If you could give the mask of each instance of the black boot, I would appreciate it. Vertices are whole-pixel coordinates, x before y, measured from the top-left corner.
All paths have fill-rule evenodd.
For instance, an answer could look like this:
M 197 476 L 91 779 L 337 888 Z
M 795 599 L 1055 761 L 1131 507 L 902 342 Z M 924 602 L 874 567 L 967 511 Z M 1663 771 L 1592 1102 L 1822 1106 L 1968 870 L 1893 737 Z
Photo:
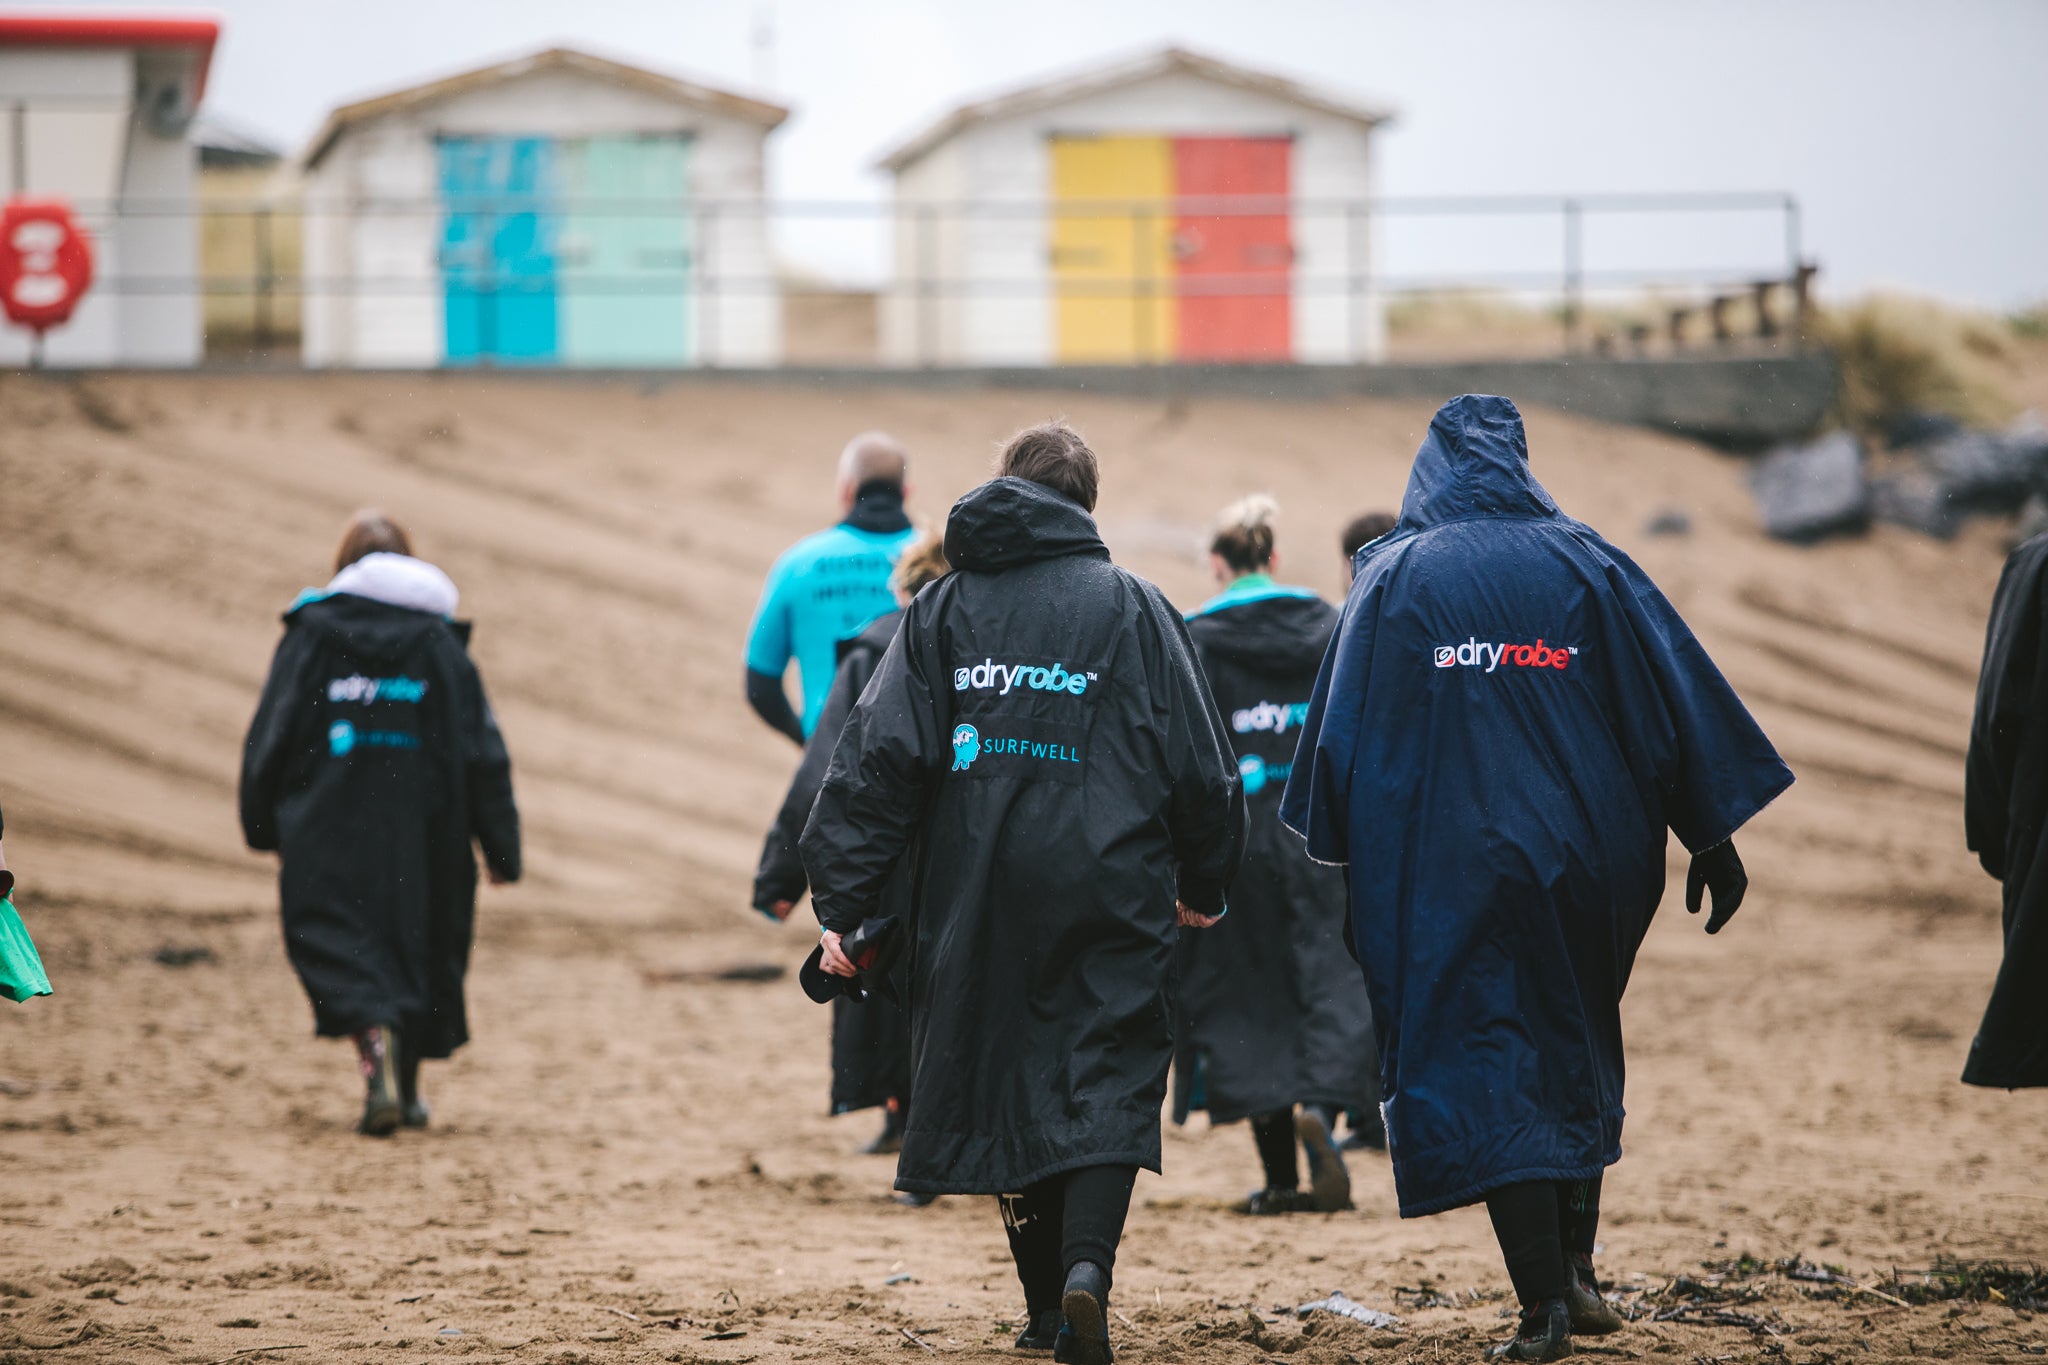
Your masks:
M 431 1111 L 419 1094 L 418 1079 L 421 1059 L 415 1046 L 408 1044 L 401 1037 L 398 1070 L 397 1074 L 403 1127 L 419 1129 L 424 1128 L 430 1123 Z
M 1053 1350 L 1063 1321 L 1062 1309 L 1054 1307 L 1031 1312 L 1028 1324 L 1015 1340 L 1015 1348 L 1021 1351 L 1036 1352 L 1047 1352 Z
M 1487 1359 L 1523 1362 L 1546 1362 L 1560 1360 L 1573 1354 L 1569 1306 L 1564 1299 L 1552 1299 L 1524 1308 L 1514 1337 L 1491 1348 Z
M 1089 1261 L 1080 1261 L 1068 1272 L 1062 1297 L 1064 1321 L 1055 1342 L 1054 1359 L 1062 1365 L 1112 1365 L 1113 1355 L 1107 1333 L 1109 1275 L 1101 1266 Z
M 997 1196 L 1020 1284 L 1025 1291 L 1028 1325 L 1015 1341 L 1018 1350 L 1052 1351 L 1061 1327 L 1060 1228 L 1052 1210 L 1028 1194 Z
M 397 1057 L 398 1043 L 395 1030 L 388 1026 L 375 1026 L 354 1035 L 360 1066 L 366 1082 L 366 1094 L 363 1114 L 358 1126 L 358 1133 L 379 1137 L 390 1136 L 402 1123 L 402 1109 L 399 1093 Z
M 1623 1330 L 1624 1321 L 1614 1307 L 1601 1296 L 1591 1256 L 1574 1253 L 1568 1259 L 1571 1273 L 1566 1296 L 1572 1333 L 1591 1336 L 1606 1335 Z
M 892 1097 L 885 1107 L 885 1122 L 882 1131 L 872 1142 L 862 1149 L 862 1155 L 892 1155 L 901 1152 L 904 1131 L 907 1117 L 904 1106 Z
M 1239 1210 L 1251 1216 L 1274 1216 L 1298 1213 L 1311 1213 L 1319 1210 L 1314 1195 L 1297 1188 L 1268 1187 L 1251 1193 Z

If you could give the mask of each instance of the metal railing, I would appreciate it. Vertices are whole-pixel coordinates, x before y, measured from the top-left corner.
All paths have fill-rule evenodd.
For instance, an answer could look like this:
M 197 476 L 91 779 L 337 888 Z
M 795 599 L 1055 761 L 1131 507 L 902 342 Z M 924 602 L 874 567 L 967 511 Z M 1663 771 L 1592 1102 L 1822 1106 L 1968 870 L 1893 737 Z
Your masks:
M 733 301 L 849 289 L 874 291 L 908 311 L 910 364 L 948 363 L 944 311 L 977 300 L 1126 301 L 1136 330 L 1157 326 L 1148 305 L 1163 300 L 1295 300 L 1299 306 L 1342 309 L 1349 352 L 1362 354 L 1378 307 L 1416 295 L 1481 292 L 1506 296 L 1554 317 L 1558 349 L 1649 345 L 1667 331 L 1672 345 L 1798 333 L 1794 320 L 1808 309 L 1813 266 L 1804 258 L 1799 202 L 1787 193 L 1446 196 L 1345 199 L 1234 197 L 1049 203 L 1029 200 L 883 203 L 807 200 L 569 198 L 558 195 L 316 199 L 281 190 L 261 196 L 131 199 L 74 206 L 94 231 L 192 219 L 201 257 L 191 274 L 137 272 L 119 261 L 93 285 L 107 294 L 195 296 L 205 301 L 210 337 L 268 351 L 288 346 L 309 300 L 442 296 L 452 308 L 550 291 L 589 297 L 690 297 L 700 352 L 716 361 L 721 315 Z M 1287 259 L 1185 274 L 1186 234 L 1244 219 L 1263 220 Z M 304 260 L 308 222 L 320 218 L 324 228 L 412 242 L 404 268 L 324 273 Z M 1128 224 L 1131 241 L 1101 268 L 1076 269 L 1053 257 L 1063 228 Z M 587 240 L 610 224 L 660 244 L 643 248 L 637 269 L 593 268 Z M 1654 299 L 1661 321 L 1594 326 L 1591 304 L 1601 298 Z M 848 286 L 795 286 L 774 261 L 804 254 L 830 259 Z M 1512 229 L 1487 248 L 1458 248 L 1451 239 L 1468 224 Z M 1718 250 L 1713 223 L 1741 221 L 1735 252 Z M 1137 356 L 1156 354 L 1160 337 L 1134 335 Z M 507 261 L 496 250 L 518 237 L 526 259 Z M 1692 337 L 1693 319 L 1709 322 L 1711 337 Z

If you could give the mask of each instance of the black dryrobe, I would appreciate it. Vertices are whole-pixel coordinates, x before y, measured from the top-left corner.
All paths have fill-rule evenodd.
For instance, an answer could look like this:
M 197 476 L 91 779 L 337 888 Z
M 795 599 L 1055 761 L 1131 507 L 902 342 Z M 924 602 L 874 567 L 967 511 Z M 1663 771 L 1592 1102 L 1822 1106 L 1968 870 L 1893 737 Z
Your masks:
M 840 646 L 840 666 L 782 805 L 766 837 L 755 880 L 753 905 L 766 913 L 778 901 L 795 902 L 804 895 L 808 884 L 797 845 L 836 748 L 838 735 L 900 625 L 904 613 L 892 610 Z M 910 1098 L 910 1048 L 908 1024 L 900 1005 L 877 990 L 861 1001 L 844 992 L 833 999 L 831 1112 L 839 1114 Z M 899 916 L 908 912 L 909 878 L 899 872 L 885 888 L 877 914 Z
M 466 647 L 467 628 L 433 614 L 339 593 L 292 610 L 247 740 L 240 789 L 241 818 L 249 847 L 280 852 L 282 917 L 289 956 L 312 1002 L 320 1035 L 341 1036 L 389 1024 L 425 1058 L 445 1057 L 468 1039 L 463 986 L 471 943 L 477 873 L 472 838 L 501 879 L 520 875 L 520 836 L 507 751 Z
M 2048 535 L 2021 544 L 2007 560 L 1992 607 L 1967 760 L 1965 821 L 1968 844 L 1987 872 L 2003 881 L 2004 960 L 1961 1079 L 1970 1084 L 1997 1088 L 2048 1087 L 2048 856 L 2048 663 L 2048 584 Z
M 1245 807 L 1236 765 L 1180 617 L 1153 585 L 1111 564 L 1091 516 L 1077 504 L 1035 483 L 1001 477 L 970 492 L 951 511 L 945 546 L 955 572 L 920 592 L 848 722 L 800 845 L 821 923 L 844 934 L 875 913 L 893 867 L 908 858 L 913 880 L 908 939 L 914 1078 L 897 1186 L 926 1193 L 1010 1193 L 1061 1171 L 1096 1165 L 1160 1166 L 1159 1124 L 1172 1045 L 1172 966 L 1177 936 L 1175 898 L 1208 915 L 1221 910 L 1245 842 Z
M 1214 928 L 1185 935 L 1180 949 L 1182 1018 L 1175 1075 L 1174 1116 L 1180 1121 L 1198 1104 L 1217 1123 L 1309 1103 L 1357 1110 L 1377 1103 L 1377 1059 L 1366 984 L 1344 945 L 1348 909 L 1342 870 L 1310 861 L 1299 838 L 1280 823 L 1278 808 L 1323 656 L 1338 613 L 1312 592 L 1269 584 L 1227 591 L 1189 617 L 1190 633 L 1234 749 L 1251 818 L 1247 853 L 1230 897 L 1231 913 Z

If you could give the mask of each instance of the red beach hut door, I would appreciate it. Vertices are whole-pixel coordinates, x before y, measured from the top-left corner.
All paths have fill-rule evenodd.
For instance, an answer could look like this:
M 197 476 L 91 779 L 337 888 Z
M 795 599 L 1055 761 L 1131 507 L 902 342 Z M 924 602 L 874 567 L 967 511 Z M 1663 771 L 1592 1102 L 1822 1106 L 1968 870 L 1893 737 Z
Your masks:
M 1291 142 L 1290 138 L 1180 137 L 1174 139 L 1174 193 L 1181 202 L 1173 241 L 1179 294 L 1177 359 L 1196 361 L 1285 361 L 1291 357 L 1291 296 L 1293 253 L 1289 212 Z M 1241 207 L 1252 212 L 1217 213 L 1215 199 L 1246 199 Z

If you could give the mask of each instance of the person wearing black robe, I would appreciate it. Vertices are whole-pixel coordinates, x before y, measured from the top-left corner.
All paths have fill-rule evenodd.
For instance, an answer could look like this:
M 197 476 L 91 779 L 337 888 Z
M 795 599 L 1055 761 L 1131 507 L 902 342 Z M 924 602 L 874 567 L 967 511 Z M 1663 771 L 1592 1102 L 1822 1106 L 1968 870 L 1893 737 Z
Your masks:
M 1962 1078 L 1966 1084 L 2005 1089 L 2048 1086 L 2048 856 L 2048 704 L 2042 697 L 2048 686 L 2048 592 L 2044 592 L 2044 574 L 2048 574 L 2048 534 L 2024 542 L 2008 557 L 1992 605 L 1967 757 L 1965 819 L 1967 843 L 1987 873 L 2003 881 L 2003 958 L 1987 1008 L 1970 1050 Z
M 900 607 L 871 622 L 860 634 L 841 643 L 839 669 L 797 771 L 765 839 L 754 885 L 754 909 L 779 922 L 786 919 L 809 885 L 797 845 L 826 774 L 841 730 L 903 618 Z M 831 1112 L 836 1115 L 874 1107 L 885 1108 L 884 1131 L 864 1150 L 869 1154 L 892 1154 L 899 1150 L 910 1093 L 910 1042 L 908 1022 L 900 1004 L 881 989 L 858 999 L 845 991 L 833 998 Z M 923 587 L 948 571 L 941 544 L 927 536 L 905 547 L 892 579 L 899 601 L 907 605 Z M 879 914 L 901 916 L 908 906 L 908 879 L 900 869 L 883 894 Z M 926 1197 L 905 1195 L 906 1202 L 930 1202 Z
M 1249 1118 L 1265 1182 L 1243 1207 L 1256 1215 L 1351 1208 L 1350 1178 L 1331 1134 L 1340 1110 L 1377 1118 L 1376 1056 L 1368 999 L 1356 966 L 1343 949 L 1346 908 L 1342 874 L 1304 858 L 1300 840 L 1280 824 L 1278 811 L 1300 727 L 1338 613 L 1315 593 L 1275 582 L 1274 501 L 1256 494 L 1226 509 L 1211 542 L 1211 561 L 1224 591 L 1188 616 L 1190 634 L 1231 739 L 1251 814 L 1251 838 L 1233 896 L 1233 913 L 1213 929 L 1183 939 L 1180 964 L 1183 1023 L 1176 1042 L 1175 1120 L 1200 1103 L 1215 1124 Z M 1296 1140 L 1307 1150 L 1311 1189 L 1301 1190 Z
M 453 620 L 456 590 L 438 568 L 410 556 L 402 529 L 382 517 L 365 513 L 349 528 L 334 581 L 293 604 L 247 739 L 240 785 L 240 815 L 249 847 L 281 854 L 280 889 L 287 953 L 310 999 L 319 1036 L 354 1038 L 367 1087 L 361 1132 L 378 1137 L 429 1121 L 416 1079 L 421 1058 L 445 1059 L 468 1039 L 463 984 L 471 945 L 477 870 L 471 842 L 480 844 L 493 883 L 515 882 L 521 874 L 520 834 L 506 748 L 467 648 L 468 627 Z
M 1571 1334 L 1619 1330 L 1620 1318 L 1599 1298 L 1592 1260 L 1601 1172 L 1620 1157 L 1624 1068 L 1619 1001 L 1664 888 L 1668 828 L 1689 849 L 1688 910 L 1712 887 L 1711 934 L 1728 923 L 1748 884 L 1731 836 L 1793 781 L 1791 773 L 1668 600 L 1624 553 L 1561 511 L 1531 473 L 1521 415 L 1505 397 L 1465 395 L 1441 408 L 1416 456 L 1396 530 L 1365 547 L 1308 712 L 1281 811 L 1318 861 L 1347 864 L 1353 940 L 1367 980 L 1380 1050 L 1383 1108 L 1402 1216 L 1418 1216 L 1485 1200 L 1523 1311 L 1518 1333 L 1497 1349 L 1506 1359 L 1549 1360 L 1571 1351 Z
M 1241 856 L 1247 819 L 1235 762 L 1180 617 L 1154 586 L 1112 564 L 1095 525 L 1096 459 L 1076 432 L 1056 423 L 1019 434 L 1002 456 L 1000 476 L 965 495 L 952 509 L 944 545 L 955 571 L 916 599 L 846 726 L 801 843 L 829 971 L 856 974 L 839 945 L 873 915 L 895 865 L 907 859 L 914 883 L 907 924 L 914 1100 L 899 1161 L 899 1189 L 998 1195 L 1031 1319 L 1018 1345 L 1053 1348 L 1059 1360 L 1106 1363 L 1109 1280 L 1137 1169 L 1160 1169 L 1160 1116 L 1171 1054 L 1176 926 L 1214 923 Z

